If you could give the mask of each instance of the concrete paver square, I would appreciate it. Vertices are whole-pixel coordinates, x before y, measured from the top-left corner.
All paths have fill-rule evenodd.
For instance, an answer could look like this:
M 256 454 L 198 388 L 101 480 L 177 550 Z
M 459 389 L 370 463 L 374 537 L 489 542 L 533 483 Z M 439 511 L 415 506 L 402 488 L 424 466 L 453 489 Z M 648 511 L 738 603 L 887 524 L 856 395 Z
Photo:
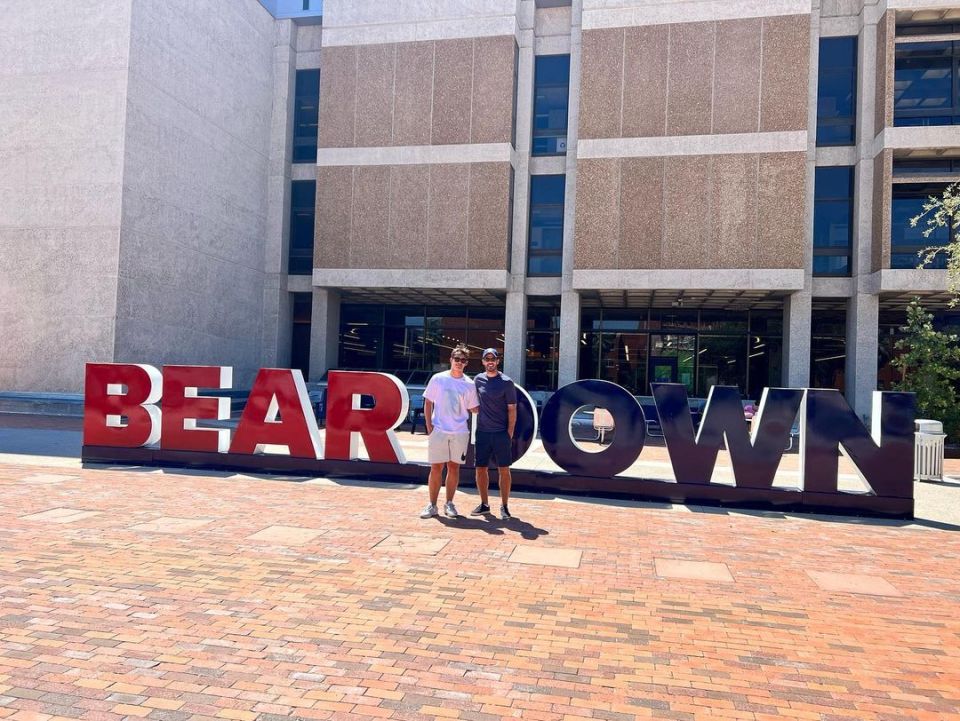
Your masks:
M 807 573 L 820 589 L 828 591 L 887 596 L 901 596 L 900 591 L 882 577 L 869 575 L 815 571 L 807 571 Z
M 448 544 L 450 539 L 401 535 L 390 535 L 372 546 L 378 550 L 425 555 L 436 555 Z
M 733 583 L 734 580 L 726 564 L 717 562 L 707 562 L 656 558 L 655 563 L 656 573 L 658 577 L 708 581 L 722 583 Z
M 250 536 L 248 536 L 248 540 L 261 541 L 283 545 L 299 545 L 307 543 L 323 533 L 321 530 L 299 527 L 276 525 L 265 528 Z
M 568 548 L 549 547 L 530 545 L 517 545 L 508 560 L 512 563 L 573 568 L 579 568 L 583 550 Z
M 79 480 L 77 476 L 57 474 L 40 473 L 23 477 L 20 482 L 36 485 L 45 485 L 61 483 L 67 481 Z
M 89 511 L 81 509 L 61 508 L 48 509 L 49 510 L 20 517 L 22 520 L 41 521 L 55 523 L 68 523 L 80 520 L 101 514 L 97 511 Z
M 142 523 L 131 526 L 131 530 L 147 532 L 177 534 L 192 531 L 210 523 L 210 519 L 185 518 L 171 517 L 162 517 L 148 522 Z

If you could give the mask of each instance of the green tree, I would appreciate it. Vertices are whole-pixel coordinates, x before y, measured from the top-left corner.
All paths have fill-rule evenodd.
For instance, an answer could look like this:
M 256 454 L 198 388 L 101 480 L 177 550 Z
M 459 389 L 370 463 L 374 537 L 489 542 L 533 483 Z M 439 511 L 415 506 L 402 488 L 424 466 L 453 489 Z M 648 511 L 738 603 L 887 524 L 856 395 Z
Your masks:
M 948 291 L 951 297 L 949 304 L 952 308 L 960 302 L 960 182 L 955 182 L 945 188 L 941 197 L 932 196 L 924 203 L 922 212 L 910 221 L 911 227 L 916 227 L 922 219 L 926 219 L 927 228 L 923 232 L 924 237 L 929 237 L 936 229 L 945 227 L 951 230 L 952 240 L 946 245 L 927 248 L 920 252 L 922 267 L 929 265 L 941 252 L 947 256 Z
M 895 390 L 914 392 L 916 396 L 918 417 L 935 419 L 943 422 L 945 432 L 954 440 L 960 431 L 960 408 L 957 397 L 957 382 L 960 378 L 960 348 L 957 336 L 935 330 L 933 326 L 933 316 L 924 310 L 916 297 L 907 308 L 907 324 L 901 330 L 905 336 L 896 342 L 895 348 L 902 353 L 892 360 L 892 365 L 901 372 L 901 380 L 893 386 Z

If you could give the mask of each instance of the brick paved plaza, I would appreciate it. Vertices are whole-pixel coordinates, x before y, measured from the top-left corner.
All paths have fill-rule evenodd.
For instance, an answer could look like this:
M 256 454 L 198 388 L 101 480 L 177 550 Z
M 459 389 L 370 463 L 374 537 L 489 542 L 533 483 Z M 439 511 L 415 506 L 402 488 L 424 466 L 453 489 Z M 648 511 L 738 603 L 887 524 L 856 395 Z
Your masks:
M 516 520 L 418 519 L 424 488 L 130 468 L 81 467 L 77 460 L 7 455 L 0 464 L 0 718 L 278 719 L 282 718 L 520 719 L 938 719 L 960 718 L 960 530 L 956 524 L 921 519 L 912 523 L 730 511 L 714 508 L 521 496 L 511 503 Z M 458 496 L 461 513 L 477 503 L 470 490 Z M 947 483 L 936 492 L 960 496 L 960 485 Z

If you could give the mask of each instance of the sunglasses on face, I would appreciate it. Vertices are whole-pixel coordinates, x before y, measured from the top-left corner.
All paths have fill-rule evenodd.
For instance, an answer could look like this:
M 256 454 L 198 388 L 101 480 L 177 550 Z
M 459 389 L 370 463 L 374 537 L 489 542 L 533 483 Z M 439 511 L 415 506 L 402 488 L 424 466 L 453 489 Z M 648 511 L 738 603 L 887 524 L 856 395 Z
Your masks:
M 468 359 L 467 358 L 459 357 L 453 357 L 450 359 L 454 362 L 459 363 L 467 363 Z

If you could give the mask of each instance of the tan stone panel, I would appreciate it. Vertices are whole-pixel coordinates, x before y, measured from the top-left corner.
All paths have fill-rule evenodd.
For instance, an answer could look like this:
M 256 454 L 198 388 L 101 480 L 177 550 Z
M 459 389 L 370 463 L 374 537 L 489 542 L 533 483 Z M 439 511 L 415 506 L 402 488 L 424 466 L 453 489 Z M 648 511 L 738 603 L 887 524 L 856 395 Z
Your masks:
M 392 267 L 401 268 L 421 268 L 426 266 L 430 176 L 428 165 L 399 165 L 391 168 L 390 195 L 390 243 Z
M 884 150 L 874 159 L 873 182 L 872 230 L 871 247 L 871 272 L 891 267 L 891 231 L 892 220 L 891 216 L 892 196 L 892 151 Z
M 318 141 L 319 147 L 354 147 L 355 141 L 357 63 L 356 46 L 323 48 L 321 59 L 323 69 L 321 73 Z
M 509 223 L 513 220 L 509 217 L 510 163 L 478 163 L 470 165 L 470 187 L 467 267 L 471 269 L 484 269 L 507 270 L 507 244 Z
M 756 257 L 757 268 L 803 269 L 804 265 L 804 251 L 806 243 L 804 221 L 804 211 L 806 199 L 806 178 L 805 153 L 762 154 L 759 159 L 758 190 L 758 241 Z
M 444 268 L 463 269 L 467 264 L 467 242 L 468 238 L 470 173 L 468 164 L 447 164 L 430 166 L 430 206 L 428 216 L 428 250 L 425 267 L 440 269 Z
M 757 155 L 741 155 L 715 156 L 713 160 L 711 191 L 711 202 L 714 245 L 718 268 L 756 268 L 758 221 L 757 198 L 758 160 Z
M 759 109 L 761 66 L 761 38 L 762 20 L 757 18 L 717 22 L 717 31 L 714 88 L 713 133 L 743 133 L 756 132 L 759 127 Z
M 350 250 L 350 268 L 390 268 L 391 262 L 388 241 L 388 229 L 390 166 L 360 166 L 354 169 L 354 195 Z
M 583 31 L 582 39 L 579 129 L 579 137 L 585 139 L 621 137 L 621 104 L 623 73 L 624 30 L 620 28 Z
M 394 76 L 394 67 L 397 48 L 396 44 L 360 45 L 357 50 L 357 100 L 356 145 L 360 147 L 377 147 L 390 145 L 392 140 Z
M 713 85 L 713 70 L 716 24 L 709 21 L 670 25 L 669 70 L 667 108 L 667 135 L 709 134 L 711 130 L 711 116 Z
M 353 167 L 317 167 L 317 202 L 315 220 L 315 245 L 314 256 L 315 268 L 349 268 L 349 250 L 351 237 L 353 178 Z
M 893 15 L 894 11 L 887 11 L 880 19 L 877 26 L 876 64 L 875 87 L 875 118 L 874 135 L 878 134 L 885 128 L 893 125 L 893 90 L 895 45 L 895 20 Z
M 810 15 L 795 15 L 763 18 L 763 48 L 761 94 L 761 117 L 760 130 L 765 132 L 803 130 L 807 128 L 808 110 Z
M 393 119 L 393 144 L 398 146 L 413 145 L 426 145 L 430 144 L 434 42 L 429 42 L 398 43 L 396 62 Z
M 582 159 L 578 162 L 577 183 L 577 198 L 575 218 L 575 269 L 606 269 L 615 268 L 620 237 L 620 165 L 622 161 L 618 159 Z
M 622 160 L 620 189 L 621 219 L 622 227 L 616 267 L 620 269 L 662 268 L 663 212 L 663 158 L 627 158 Z
M 435 41 L 435 62 L 433 88 L 433 106 L 431 143 L 435 145 L 467 143 L 470 141 L 470 121 L 472 100 L 471 87 L 474 62 L 474 43 L 472 39 Z
M 708 206 L 709 198 L 710 167 L 709 158 L 701 156 L 669 157 L 664 159 L 664 204 L 665 222 L 662 261 L 662 268 L 715 268 L 715 259 L 711 244 L 710 211 Z
M 666 131 L 666 108 L 667 76 L 664 70 L 667 66 L 667 58 L 670 30 L 668 25 L 626 28 L 625 35 L 622 137 L 662 137 Z
M 510 142 L 513 119 L 513 102 L 515 63 L 515 40 L 513 36 L 479 38 L 475 41 L 476 57 L 479 61 L 474 63 L 473 76 L 472 122 L 471 143 L 497 143 Z

